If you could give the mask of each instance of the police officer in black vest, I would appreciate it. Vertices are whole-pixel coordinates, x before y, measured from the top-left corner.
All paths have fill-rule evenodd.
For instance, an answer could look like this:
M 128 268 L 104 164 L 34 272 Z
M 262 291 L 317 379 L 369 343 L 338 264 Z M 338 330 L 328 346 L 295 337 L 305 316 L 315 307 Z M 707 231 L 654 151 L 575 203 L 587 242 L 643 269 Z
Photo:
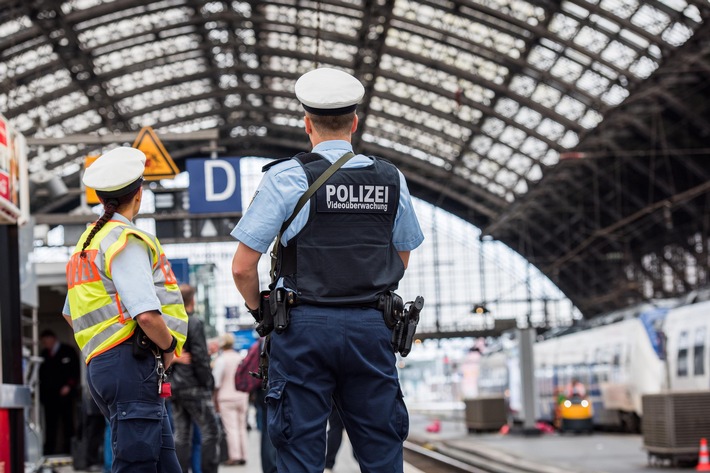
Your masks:
M 321 68 L 305 73 L 295 84 L 295 93 L 305 110 L 305 129 L 313 146 L 312 152 L 270 164 L 249 208 L 231 234 L 240 242 L 233 261 L 233 278 L 249 309 L 255 311 L 261 303 L 257 263 L 279 232 L 277 247 L 278 259 L 269 296 L 276 319 L 276 329 L 271 335 L 268 393 L 268 433 L 278 452 L 279 472 L 322 472 L 325 466 L 326 426 L 333 402 L 337 406 L 363 472 L 403 472 L 402 444 L 408 433 L 408 414 L 401 395 L 390 331 L 377 304 L 381 295 L 396 289 L 408 263 L 409 253 L 424 241 L 404 178 L 393 164 L 378 158 L 352 153 L 351 137 L 358 125 L 356 107 L 364 95 L 364 86 L 354 77 L 340 70 Z M 300 198 L 327 169 L 341 158 L 348 161 L 322 184 L 283 231 L 282 226 L 291 217 Z M 278 312 L 286 306 L 288 314 Z

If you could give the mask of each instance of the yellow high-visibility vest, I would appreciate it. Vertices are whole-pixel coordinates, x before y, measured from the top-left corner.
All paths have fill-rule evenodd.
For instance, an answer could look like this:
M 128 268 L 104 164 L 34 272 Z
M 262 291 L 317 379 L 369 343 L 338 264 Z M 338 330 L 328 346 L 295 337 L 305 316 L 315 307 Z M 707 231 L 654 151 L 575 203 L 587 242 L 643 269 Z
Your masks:
M 179 356 L 186 339 L 188 318 L 176 278 L 157 238 L 140 230 L 136 227 L 117 220 L 110 220 L 96 233 L 86 249 L 86 258 L 81 258 L 81 248 L 95 225 L 90 225 L 80 238 L 66 267 L 66 276 L 68 288 L 68 298 L 75 338 L 87 364 L 95 356 L 106 351 L 128 339 L 135 331 L 137 322 L 128 315 L 112 280 L 111 265 L 114 257 L 125 247 L 130 236 L 135 236 L 145 242 L 150 250 L 155 290 L 161 305 L 161 312 L 168 328 L 177 341 L 175 352 Z

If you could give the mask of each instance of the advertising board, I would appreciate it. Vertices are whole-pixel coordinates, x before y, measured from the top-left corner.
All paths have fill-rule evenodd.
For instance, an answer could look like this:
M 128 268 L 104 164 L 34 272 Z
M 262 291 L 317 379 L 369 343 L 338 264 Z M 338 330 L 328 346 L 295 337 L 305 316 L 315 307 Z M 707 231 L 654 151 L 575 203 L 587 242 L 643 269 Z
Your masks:
M 25 138 L 17 132 L 4 116 L 0 115 L 0 224 L 23 224 L 29 217 L 29 196 L 27 162 L 27 146 Z

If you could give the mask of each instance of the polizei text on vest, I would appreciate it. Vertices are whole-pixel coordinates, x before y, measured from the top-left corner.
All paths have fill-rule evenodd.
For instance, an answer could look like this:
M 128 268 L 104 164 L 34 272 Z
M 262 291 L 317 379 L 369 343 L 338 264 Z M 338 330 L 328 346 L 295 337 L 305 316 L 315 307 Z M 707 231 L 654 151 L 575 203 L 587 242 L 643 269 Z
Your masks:
M 334 185 L 330 184 L 325 186 L 326 194 L 326 204 L 328 209 L 349 209 L 372 210 L 380 210 L 385 212 L 388 210 L 389 196 L 389 186 L 383 185 Z

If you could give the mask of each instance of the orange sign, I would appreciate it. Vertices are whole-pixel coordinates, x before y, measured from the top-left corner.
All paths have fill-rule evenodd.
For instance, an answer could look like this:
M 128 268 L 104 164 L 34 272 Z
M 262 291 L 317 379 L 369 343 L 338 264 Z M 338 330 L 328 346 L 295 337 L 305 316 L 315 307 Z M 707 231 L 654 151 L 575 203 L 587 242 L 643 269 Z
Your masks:
M 87 187 L 85 188 L 86 200 L 87 204 L 99 204 L 100 200 L 97 195 L 95 189 Z M 84 169 L 86 169 L 95 161 L 101 156 L 97 155 L 90 155 L 85 158 L 85 164 Z
M 180 171 L 151 127 L 143 127 L 134 142 L 133 147 L 139 149 L 145 154 L 147 159 L 144 174 L 144 180 L 158 180 L 166 178 L 172 178 Z

